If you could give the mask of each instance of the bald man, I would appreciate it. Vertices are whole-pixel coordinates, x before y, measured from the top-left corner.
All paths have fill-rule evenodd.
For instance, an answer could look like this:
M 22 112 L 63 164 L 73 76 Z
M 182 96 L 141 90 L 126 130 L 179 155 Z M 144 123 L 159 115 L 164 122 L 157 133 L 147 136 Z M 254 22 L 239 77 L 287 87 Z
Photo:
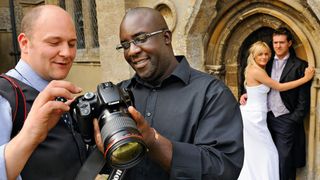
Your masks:
M 115 49 L 123 51 L 124 58 L 136 73 L 131 79 L 121 82 L 119 86 L 131 89 L 135 98 L 135 108 L 130 107 L 129 111 L 136 122 L 145 142 L 149 149 L 148 154 L 138 165 L 128 170 L 125 179 L 153 180 L 176 179 L 190 179 L 194 180 L 207 179 L 237 179 L 242 166 L 243 160 L 242 120 L 238 104 L 231 92 L 221 81 L 210 75 L 191 68 L 184 56 L 175 56 L 171 45 L 172 35 L 162 15 L 154 9 L 142 7 L 129 10 L 124 17 L 120 26 L 120 43 Z
M 0 89 L 0 125 L 0 179 L 16 179 L 31 180 L 42 179 L 51 180 L 74 179 L 84 160 L 86 155 L 86 150 L 80 136 L 74 129 L 74 124 L 68 117 L 63 114 L 69 110 L 69 105 L 75 93 L 79 93 L 81 89 L 69 82 L 63 80 L 67 75 L 71 67 L 76 54 L 76 31 L 71 17 L 66 11 L 57 6 L 49 5 L 45 5 L 36 7 L 28 12 L 24 17 L 21 25 L 22 31 L 18 37 L 21 53 L 21 58 L 15 68 L 7 72 L 6 75 L 16 82 L 21 88 L 26 99 L 26 107 L 29 112 L 26 119 L 15 119 L 15 121 L 24 122 L 21 130 L 16 134 L 12 134 L 12 130 L 17 128 L 13 124 L 13 118 L 12 113 L 13 107 L 9 102 L 15 99 L 15 95 L 11 93 L 15 91 L 1 91 L 2 85 Z M 59 96 L 64 97 L 70 100 L 65 103 L 54 100 Z M 3 79 L 0 79 L 2 84 L 7 82 Z

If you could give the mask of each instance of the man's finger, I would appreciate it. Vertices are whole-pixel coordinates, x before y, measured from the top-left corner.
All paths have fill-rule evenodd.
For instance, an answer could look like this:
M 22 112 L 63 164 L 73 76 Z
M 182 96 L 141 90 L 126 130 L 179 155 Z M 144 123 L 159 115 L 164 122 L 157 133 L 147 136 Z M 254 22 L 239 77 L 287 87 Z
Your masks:
M 103 153 L 104 153 L 103 142 L 102 143 L 102 138 L 100 130 L 98 123 L 98 121 L 95 117 L 93 120 L 94 132 L 94 136 L 96 144 L 99 150 Z
M 78 93 L 82 92 L 82 89 L 74 84 L 70 82 L 62 80 L 55 80 L 51 81 L 48 85 L 50 87 L 59 87 L 64 88 L 68 90 L 72 93 Z
M 136 110 L 133 106 L 129 106 L 128 110 L 132 117 L 136 122 L 137 124 L 142 123 L 143 115 L 142 117 L 141 113 Z

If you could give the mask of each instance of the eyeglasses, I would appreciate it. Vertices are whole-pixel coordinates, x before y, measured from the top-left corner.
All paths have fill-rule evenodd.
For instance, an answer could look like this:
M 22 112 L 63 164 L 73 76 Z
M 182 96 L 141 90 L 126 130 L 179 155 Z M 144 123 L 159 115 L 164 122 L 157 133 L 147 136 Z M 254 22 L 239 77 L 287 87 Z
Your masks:
M 122 50 L 126 50 L 130 48 L 130 44 L 132 43 L 136 45 L 138 45 L 146 42 L 150 37 L 163 32 L 168 31 L 168 29 L 163 29 L 161 30 L 149 33 L 144 33 L 137 36 L 132 39 L 133 40 L 123 42 L 119 44 L 116 46 L 116 50 L 120 51 Z

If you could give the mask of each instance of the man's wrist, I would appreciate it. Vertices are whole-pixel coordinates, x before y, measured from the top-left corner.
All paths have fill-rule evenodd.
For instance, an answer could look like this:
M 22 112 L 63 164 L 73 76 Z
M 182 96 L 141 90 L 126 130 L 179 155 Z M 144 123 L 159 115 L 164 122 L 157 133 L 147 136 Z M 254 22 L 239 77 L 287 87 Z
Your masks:
M 151 128 L 152 134 L 150 140 L 147 142 L 146 142 L 149 149 L 150 150 L 156 146 L 157 142 L 159 139 L 159 135 L 155 129 L 153 128 Z
M 158 141 L 159 137 L 159 135 L 157 131 L 153 128 L 152 128 L 154 132 L 154 135 L 155 141 Z

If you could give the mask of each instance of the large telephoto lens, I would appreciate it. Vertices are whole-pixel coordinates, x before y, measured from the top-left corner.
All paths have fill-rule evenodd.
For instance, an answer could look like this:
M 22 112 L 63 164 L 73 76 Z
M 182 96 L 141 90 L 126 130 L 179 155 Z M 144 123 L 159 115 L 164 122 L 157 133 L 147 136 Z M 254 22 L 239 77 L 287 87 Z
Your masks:
M 140 162 L 145 154 L 147 149 L 145 144 L 140 133 L 137 129 L 136 124 L 123 108 L 122 110 L 117 112 L 111 113 L 107 110 L 104 111 L 98 119 L 105 151 L 104 155 L 106 159 L 113 168 L 121 169 L 125 169 L 130 168 L 134 166 Z

